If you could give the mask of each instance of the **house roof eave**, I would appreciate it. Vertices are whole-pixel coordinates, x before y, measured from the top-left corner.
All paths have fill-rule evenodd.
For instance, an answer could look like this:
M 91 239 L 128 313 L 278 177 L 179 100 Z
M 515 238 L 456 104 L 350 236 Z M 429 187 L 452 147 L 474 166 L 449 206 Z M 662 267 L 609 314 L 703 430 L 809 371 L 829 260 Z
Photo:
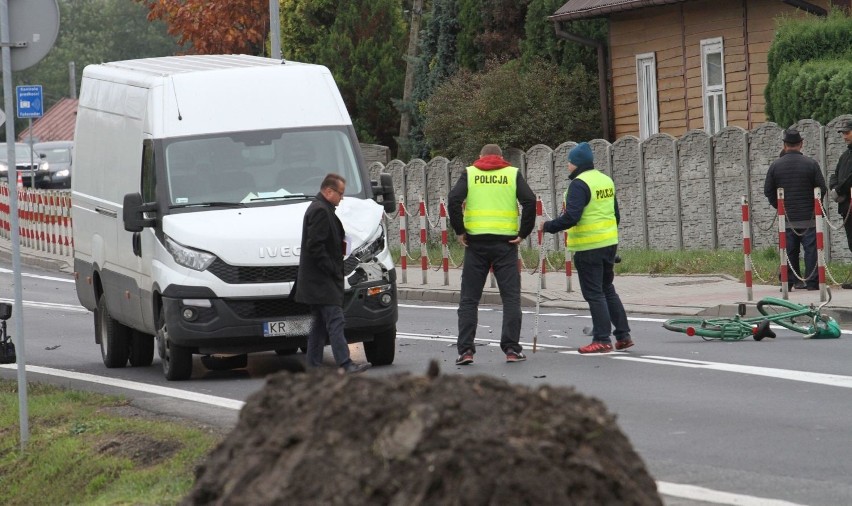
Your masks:
M 617 12 L 632 10 L 648 7 L 672 4 L 685 2 L 687 0 L 611 0 L 578 2 L 575 0 L 565 4 L 554 14 L 548 17 L 550 22 L 569 21 L 601 17 Z M 572 6 L 568 11 L 569 4 L 574 4 L 578 6 Z

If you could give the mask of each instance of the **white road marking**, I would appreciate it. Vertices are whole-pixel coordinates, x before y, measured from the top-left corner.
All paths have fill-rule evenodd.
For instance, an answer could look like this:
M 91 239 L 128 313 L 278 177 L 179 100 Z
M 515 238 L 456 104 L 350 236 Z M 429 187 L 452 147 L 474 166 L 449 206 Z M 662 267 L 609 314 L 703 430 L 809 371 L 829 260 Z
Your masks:
M 457 336 L 440 336 L 432 334 L 398 333 L 397 334 L 397 338 L 425 341 L 441 342 L 445 342 L 454 344 L 457 343 Z M 478 345 L 493 346 L 499 346 L 500 340 L 498 339 L 489 339 L 476 337 L 474 342 Z M 569 349 L 570 347 L 566 346 L 542 344 L 537 344 L 537 347 L 541 348 L 564 349 Z M 532 342 L 525 342 L 521 341 L 521 344 L 528 347 L 532 346 Z
M 61 278 L 49 276 L 38 275 L 26 273 L 21 273 L 21 277 L 27 277 L 37 279 L 69 283 L 74 283 L 74 279 L 65 278 Z M 12 274 L 13 272 L 11 269 L 0 268 L 0 274 Z
M 719 491 L 697 486 L 659 481 L 657 481 L 657 488 L 659 493 L 667 496 L 719 504 L 742 506 L 804 506 L 802 504 L 785 501 Z
M 168 397 L 196 402 L 234 410 L 241 410 L 245 402 L 231 399 L 203 394 L 172 388 L 89 374 L 31 365 L 26 365 L 26 371 L 30 373 L 42 374 L 69 379 L 89 382 Z M 0 365 L 1 368 L 16 370 L 17 365 L 13 364 Z
M 68 311 L 84 313 L 90 312 L 86 308 L 76 305 L 53 303 L 42 302 L 23 300 L 22 303 L 25 307 L 29 307 L 45 309 L 51 309 L 63 311 Z M 0 302 L 6 302 L 4 303 L 14 304 L 14 300 L 12 299 L 0 298 Z
M 852 388 L 852 376 L 848 376 L 783 369 L 723 363 L 692 360 L 659 356 L 643 356 L 639 357 L 629 356 L 614 356 L 612 359 L 632 361 L 656 364 L 705 369 L 754 375 L 830 386 L 846 388 Z

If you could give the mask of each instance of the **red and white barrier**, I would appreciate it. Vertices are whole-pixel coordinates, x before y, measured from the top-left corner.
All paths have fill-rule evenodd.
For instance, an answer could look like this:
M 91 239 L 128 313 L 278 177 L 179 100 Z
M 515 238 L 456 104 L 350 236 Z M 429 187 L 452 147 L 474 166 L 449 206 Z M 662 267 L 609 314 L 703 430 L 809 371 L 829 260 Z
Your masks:
M 540 256 L 539 260 L 540 264 L 541 274 L 540 288 L 546 289 L 546 272 L 547 255 L 543 247 L 543 206 L 541 198 L 537 195 L 536 202 L 536 220 L 537 240 Z
M 824 256 L 824 241 L 823 218 L 823 214 L 821 202 L 821 189 L 817 186 L 814 190 L 814 201 L 815 225 L 818 266 L 818 280 L 820 292 L 820 298 L 823 303 L 826 299 L 826 274 Z
M 408 254 L 407 249 L 407 218 L 404 204 L 402 198 L 399 201 L 399 212 L 400 234 L 400 259 L 402 275 L 402 283 L 407 283 L 407 258 Z
M 749 210 L 749 206 L 745 196 L 741 197 L 742 213 L 743 246 L 744 258 L 744 272 L 747 295 L 747 301 L 753 301 L 753 284 L 751 260 L 751 236 Z
M 421 195 L 419 202 L 419 206 L 418 210 L 419 214 L 420 232 L 420 246 L 421 260 L 422 284 L 428 284 L 427 275 L 429 266 L 428 263 L 427 237 L 426 218 L 426 211 L 425 202 Z
M 446 224 L 447 214 L 445 203 L 442 198 L 439 205 L 439 216 L 441 232 L 442 254 L 442 266 L 444 277 L 443 286 L 449 286 L 449 256 L 448 241 L 447 222 Z
M 788 299 L 788 276 L 786 248 L 786 215 L 784 203 L 784 192 L 783 188 L 777 188 L 777 210 L 778 216 L 779 238 L 780 276 L 782 295 L 784 299 Z
M 3 182 L 0 186 L 0 238 L 11 241 L 12 233 L 11 227 L 12 219 L 11 214 L 10 191 L 17 191 L 18 231 L 19 243 L 23 247 L 46 253 L 69 257 L 73 255 L 73 243 L 70 214 L 71 200 L 68 192 L 27 188 L 14 188 Z

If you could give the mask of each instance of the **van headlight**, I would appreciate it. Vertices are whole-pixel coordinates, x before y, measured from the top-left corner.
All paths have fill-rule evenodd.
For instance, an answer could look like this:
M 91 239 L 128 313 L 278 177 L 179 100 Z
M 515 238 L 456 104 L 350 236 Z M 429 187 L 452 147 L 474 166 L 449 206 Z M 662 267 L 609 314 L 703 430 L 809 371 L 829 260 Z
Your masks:
M 167 235 L 165 238 L 165 245 L 167 250 L 178 264 L 191 269 L 199 271 L 204 271 L 215 261 L 216 256 L 210 253 L 184 246 L 171 239 Z
M 385 245 L 384 230 L 382 227 L 378 237 L 371 241 L 364 244 L 352 252 L 352 256 L 358 259 L 362 264 L 372 260 L 383 250 Z

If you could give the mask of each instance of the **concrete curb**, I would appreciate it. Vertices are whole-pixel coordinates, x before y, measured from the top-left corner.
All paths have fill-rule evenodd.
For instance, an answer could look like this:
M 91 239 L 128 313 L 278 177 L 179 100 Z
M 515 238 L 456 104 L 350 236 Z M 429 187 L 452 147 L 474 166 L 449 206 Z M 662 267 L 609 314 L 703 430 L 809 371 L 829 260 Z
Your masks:
M 42 256 L 28 252 L 21 251 L 20 256 L 21 264 L 29 266 L 69 273 L 73 272 L 72 264 L 69 261 L 56 258 Z M 4 246 L 0 246 L 0 258 L 11 263 L 13 255 L 11 249 Z

